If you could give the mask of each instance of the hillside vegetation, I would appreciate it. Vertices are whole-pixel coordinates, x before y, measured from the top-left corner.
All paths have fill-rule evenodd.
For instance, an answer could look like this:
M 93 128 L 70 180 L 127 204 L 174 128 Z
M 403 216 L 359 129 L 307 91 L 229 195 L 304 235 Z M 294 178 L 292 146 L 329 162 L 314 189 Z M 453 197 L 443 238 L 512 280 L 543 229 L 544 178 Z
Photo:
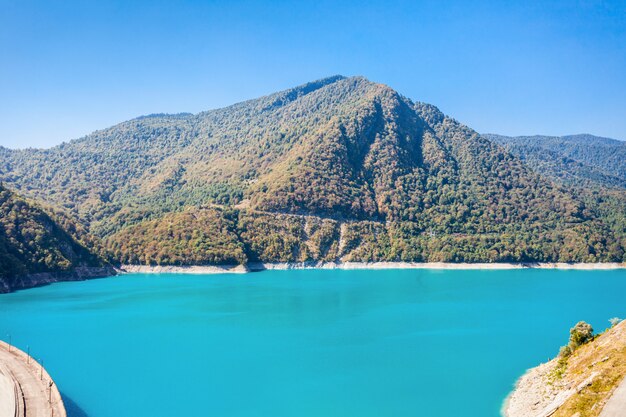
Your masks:
M 101 259 L 76 240 L 68 231 L 75 232 L 77 237 L 80 233 L 68 218 L 61 220 L 63 226 L 40 208 L 31 204 L 0 185 L 0 292 L 7 291 L 17 285 L 16 281 L 22 277 L 35 273 L 73 273 L 76 268 L 81 267 L 101 268 L 105 266 Z
M 624 194 L 601 190 L 584 195 L 539 174 L 508 150 L 443 114 L 434 106 L 409 100 L 388 87 L 359 77 L 347 78 L 336 76 L 222 109 L 197 114 L 155 115 L 135 119 L 50 149 L 0 150 L 0 179 L 24 195 L 63 210 L 84 227 L 88 234 L 104 242 L 103 252 L 111 262 L 155 264 L 242 263 L 250 261 L 338 260 L 435 261 L 623 261 L 626 239 Z
M 618 322 L 616 318 L 613 327 L 599 335 L 593 335 L 593 329 L 582 321 L 571 329 L 570 341 L 567 347 L 562 348 L 559 357 L 528 371 L 518 382 L 503 410 L 505 417 L 535 417 L 543 416 L 566 417 L 576 416 L 583 417 L 596 417 L 600 415 L 604 406 L 618 385 L 623 381 L 626 374 L 626 321 Z
M 520 158 L 538 172 L 547 177 L 571 186 L 582 187 L 605 187 L 626 189 L 626 142 L 589 135 L 575 135 L 559 137 L 547 136 L 528 136 L 512 137 L 490 134 L 483 136 L 504 146 L 512 153 Z

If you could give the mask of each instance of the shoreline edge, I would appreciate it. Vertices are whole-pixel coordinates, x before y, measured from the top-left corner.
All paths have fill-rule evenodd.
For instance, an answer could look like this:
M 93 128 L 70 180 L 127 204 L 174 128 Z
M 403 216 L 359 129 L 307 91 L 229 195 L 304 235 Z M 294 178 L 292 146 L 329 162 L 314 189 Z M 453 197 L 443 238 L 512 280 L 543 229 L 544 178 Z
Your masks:
M 185 274 L 215 274 L 234 273 L 239 274 L 269 270 L 295 270 L 316 269 L 367 270 L 398 269 L 427 269 L 450 270 L 500 270 L 523 269 L 551 269 L 574 270 L 605 270 L 626 269 L 626 263 L 537 263 L 533 262 L 523 263 L 445 263 L 433 262 L 425 263 L 403 262 L 307 262 L 285 263 L 262 263 L 258 262 L 245 265 L 195 265 L 185 266 L 163 265 L 122 265 L 117 270 L 121 273 L 162 273 Z

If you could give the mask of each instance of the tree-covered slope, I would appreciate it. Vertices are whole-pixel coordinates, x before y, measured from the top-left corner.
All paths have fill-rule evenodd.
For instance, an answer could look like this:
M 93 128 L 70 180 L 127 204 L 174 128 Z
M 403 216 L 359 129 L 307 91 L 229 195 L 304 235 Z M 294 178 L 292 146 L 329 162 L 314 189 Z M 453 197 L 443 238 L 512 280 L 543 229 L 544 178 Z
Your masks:
M 567 185 L 589 187 L 606 187 L 626 189 L 626 142 L 584 134 L 559 137 L 549 136 L 528 136 L 512 137 L 490 134 L 486 134 L 485 137 L 502 145 L 525 162 L 539 173 Z
M 623 260 L 624 233 L 617 220 L 608 221 L 593 199 L 580 198 L 533 171 L 516 156 L 427 104 L 415 103 L 386 86 L 358 77 L 347 78 L 336 76 L 225 108 L 197 114 L 155 115 L 135 119 L 48 150 L 0 150 L 0 178 L 26 195 L 71 212 L 91 233 L 103 239 L 112 262 L 154 263 L 224 263 L 253 261 L 332 260 L 452 260 L 456 261 L 549 260 Z
M 31 204 L 0 185 L 0 292 L 23 286 L 30 286 L 21 282 L 25 279 L 34 285 L 38 284 L 37 280 L 27 277 L 33 274 L 42 273 L 65 274 L 69 276 L 76 273 L 76 268 L 83 268 L 87 274 L 102 274 L 107 268 L 100 258 L 82 245 L 71 233 L 76 232 L 76 226 L 72 225 L 70 220 L 66 218 L 60 220 L 67 229 L 63 227 L 49 215 L 40 208 Z M 90 268 L 95 268 L 99 271 L 86 271 Z

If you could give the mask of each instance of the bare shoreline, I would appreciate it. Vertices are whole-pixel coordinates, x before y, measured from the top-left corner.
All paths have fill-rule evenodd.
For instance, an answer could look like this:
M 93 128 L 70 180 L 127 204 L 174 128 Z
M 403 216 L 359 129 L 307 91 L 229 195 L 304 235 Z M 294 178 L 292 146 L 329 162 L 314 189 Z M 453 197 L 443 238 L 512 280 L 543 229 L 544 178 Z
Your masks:
M 321 269 L 364 270 L 399 269 L 427 269 L 450 270 L 500 270 L 523 269 L 552 269 L 575 270 L 603 270 L 626 269 L 626 263 L 445 263 L 381 262 L 303 262 L 301 263 L 251 263 L 247 265 L 210 265 L 174 266 L 122 265 L 118 271 L 122 273 L 165 273 L 198 274 L 244 273 L 267 270 L 288 270 Z

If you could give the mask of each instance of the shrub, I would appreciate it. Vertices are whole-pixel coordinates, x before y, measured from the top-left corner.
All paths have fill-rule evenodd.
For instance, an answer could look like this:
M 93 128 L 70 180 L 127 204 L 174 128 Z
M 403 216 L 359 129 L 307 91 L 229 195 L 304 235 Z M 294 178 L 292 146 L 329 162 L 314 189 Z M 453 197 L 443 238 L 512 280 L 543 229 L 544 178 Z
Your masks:
M 570 331 L 569 348 L 573 351 L 580 346 L 594 339 L 592 326 L 587 323 L 583 321 L 579 321 Z
M 572 350 L 568 345 L 560 347 L 559 356 L 561 358 L 566 358 L 568 357 L 572 354 Z

